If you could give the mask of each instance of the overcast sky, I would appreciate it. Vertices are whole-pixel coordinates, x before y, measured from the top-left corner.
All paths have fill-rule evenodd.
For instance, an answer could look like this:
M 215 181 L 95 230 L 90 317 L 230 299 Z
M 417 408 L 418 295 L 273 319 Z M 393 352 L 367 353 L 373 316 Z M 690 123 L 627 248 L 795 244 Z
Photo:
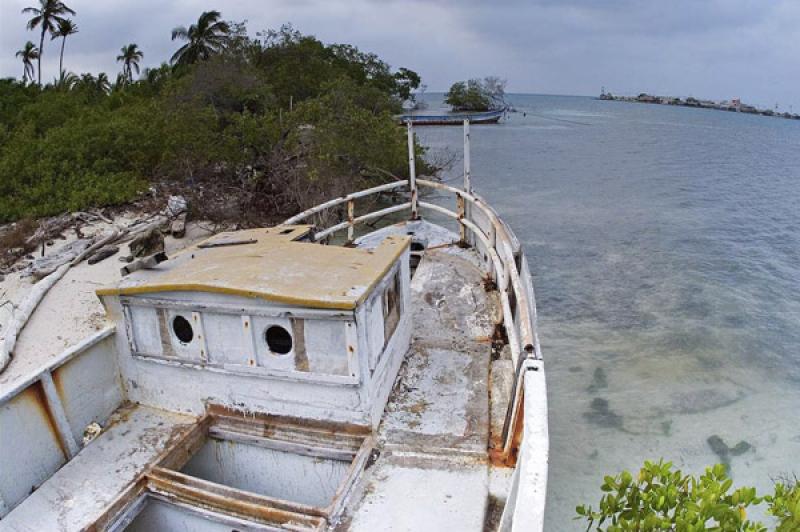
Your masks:
M 80 33 L 66 40 L 65 68 L 75 72 L 119 71 L 115 58 L 121 46 L 134 41 L 144 52 L 143 66 L 153 66 L 169 58 L 178 45 L 170 40 L 170 30 L 177 25 L 190 25 L 203 10 L 219 9 L 227 20 L 247 20 L 250 33 L 290 22 L 302 32 L 312 34 L 326 42 L 346 42 L 376 53 L 394 67 L 406 66 L 419 72 L 430 91 L 445 90 L 454 80 L 490 75 L 507 78 L 509 92 L 597 95 L 603 85 L 613 93 L 630 94 L 641 92 L 722 99 L 741 97 L 745 102 L 800 110 L 800 0 L 495 0 L 439 0 L 420 2 L 401 0 L 248 0 L 221 2 L 186 0 L 65 0 L 75 11 Z M 38 44 L 38 35 L 25 29 L 27 17 L 19 12 L 34 0 L 0 0 L 0 76 L 21 76 L 22 66 L 14 54 L 29 39 Z M 43 78 L 56 78 L 59 42 L 46 42 Z

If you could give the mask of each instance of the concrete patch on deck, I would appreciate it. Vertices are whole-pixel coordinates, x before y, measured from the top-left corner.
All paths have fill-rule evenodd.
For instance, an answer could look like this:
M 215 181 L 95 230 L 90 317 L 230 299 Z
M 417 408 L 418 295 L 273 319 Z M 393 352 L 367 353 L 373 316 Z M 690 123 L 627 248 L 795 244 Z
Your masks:
M 396 459 L 376 465 L 371 481 L 367 484 L 364 497 L 350 524 L 349 531 L 371 531 L 380 530 L 403 531 L 434 530 L 483 530 L 487 506 L 488 481 L 487 466 L 479 464 L 454 468 L 443 464 L 439 467 L 416 467 Z
M 382 437 L 388 445 L 419 450 L 438 448 L 485 455 L 488 444 L 489 427 L 488 382 L 491 357 L 491 338 L 495 325 L 495 302 L 485 290 L 481 273 L 465 258 L 471 251 L 459 249 L 455 254 L 448 248 L 427 251 L 415 274 L 412 284 L 413 331 L 412 348 L 401 370 L 383 420 Z

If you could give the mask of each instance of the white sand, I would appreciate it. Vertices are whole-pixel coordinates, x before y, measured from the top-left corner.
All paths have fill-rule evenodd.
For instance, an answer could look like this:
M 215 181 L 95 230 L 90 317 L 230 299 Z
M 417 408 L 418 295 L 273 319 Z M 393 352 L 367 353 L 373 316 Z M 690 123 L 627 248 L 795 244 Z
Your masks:
M 20 334 L 13 357 L 9 365 L 0 375 L 0 393 L 14 382 L 36 371 L 66 349 L 108 325 L 103 307 L 95 294 L 95 289 L 119 280 L 122 263 L 118 257 L 129 254 L 128 243 L 121 245 L 118 253 L 92 266 L 85 261 L 71 268 L 65 275 L 46 295 Z M 16 305 L 24 299 L 34 282 L 24 271 L 8 274 L 0 285 L 0 300 L 7 300 Z M 185 238 L 177 239 L 170 236 L 165 237 L 165 248 L 168 256 L 190 245 L 208 237 L 212 232 L 203 224 L 189 223 Z M 83 235 L 88 236 L 110 232 L 113 228 L 111 224 L 100 222 L 82 228 Z M 66 240 L 56 240 L 53 245 L 45 248 L 47 256 L 53 254 L 77 238 L 73 231 Z M 0 339 L 11 316 L 12 306 L 7 305 L 0 309 Z M 132 222 L 132 218 L 120 217 L 114 220 L 117 226 L 124 227 Z

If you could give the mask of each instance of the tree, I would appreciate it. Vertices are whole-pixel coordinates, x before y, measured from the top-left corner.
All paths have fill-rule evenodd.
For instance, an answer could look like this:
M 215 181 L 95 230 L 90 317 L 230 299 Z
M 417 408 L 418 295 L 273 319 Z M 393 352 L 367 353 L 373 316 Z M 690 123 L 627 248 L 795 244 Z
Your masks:
M 503 108 L 506 106 L 505 97 L 505 88 L 507 81 L 495 76 L 486 76 L 483 81 L 483 86 L 486 92 L 492 100 L 492 106 L 495 108 Z
M 100 72 L 94 82 L 94 88 L 98 93 L 107 94 L 111 91 L 111 84 L 110 80 L 105 72 Z
M 228 23 L 220 20 L 221 12 L 214 10 L 202 13 L 196 24 L 192 24 L 188 29 L 182 26 L 174 28 L 172 32 L 172 40 L 179 39 L 189 41 L 179 48 L 171 58 L 171 63 L 184 64 L 193 64 L 200 60 L 206 60 L 212 55 L 221 52 L 225 47 L 231 29 Z
M 95 96 L 108 94 L 111 89 L 111 83 L 106 73 L 102 72 L 96 77 L 89 73 L 85 73 L 80 76 L 80 78 L 70 79 L 70 87 L 73 88 L 80 89 L 91 95 Z
M 139 62 L 143 57 L 143 52 L 138 49 L 138 45 L 134 43 L 121 47 L 121 54 L 117 56 L 116 60 L 123 63 L 123 76 L 127 83 L 131 83 L 133 80 L 133 70 L 135 70 L 137 75 L 140 73 Z
M 77 86 L 80 80 L 80 79 L 76 74 L 69 72 L 62 71 L 60 75 L 55 84 L 57 88 L 65 90 L 71 90 Z
M 47 32 L 53 33 L 56 29 L 56 25 L 60 23 L 64 18 L 65 14 L 75 15 L 75 11 L 68 7 L 59 0 L 39 0 L 40 4 L 39 7 L 27 7 L 22 10 L 23 14 L 29 13 L 34 15 L 28 22 L 27 25 L 28 30 L 32 30 L 41 25 L 41 33 L 38 60 L 38 82 L 41 86 L 41 59 L 43 52 L 44 37 Z
M 78 26 L 70 19 L 61 19 L 57 22 L 56 29 L 52 34 L 51 40 L 60 37 L 62 38 L 59 63 L 59 76 L 63 76 L 63 59 L 65 43 L 67 36 L 72 35 L 78 32 Z
M 399 96 L 404 101 L 409 100 L 414 102 L 415 98 L 413 91 L 420 86 L 421 79 L 418 73 L 402 66 L 394 75 L 394 78 L 397 83 Z
M 445 98 L 445 103 L 449 104 L 455 111 L 487 111 L 491 109 L 500 109 L 505 107 L 504 95 L 506 81 L 496 77 L 487 77 L 483 79 L 471 79 L 465 82 L 457 82 L 452 85 Z
M 22 49 L 16 52 L 16 56 L 21 58 L 24 66 L 23 77 L 23 83 L 27 82 L 28 79 L 33 79 L 34 69 L 32 61 L 39 58 L 39 50 L 32 41 L 28 41 Z

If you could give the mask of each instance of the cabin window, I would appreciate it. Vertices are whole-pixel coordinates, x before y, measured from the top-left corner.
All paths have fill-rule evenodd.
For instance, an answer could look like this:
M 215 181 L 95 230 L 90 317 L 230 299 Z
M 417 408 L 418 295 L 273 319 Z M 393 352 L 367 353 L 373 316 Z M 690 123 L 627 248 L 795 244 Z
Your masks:
M 284 328 L 277 325 L 268 327 L 264 334 L 266 343 L 272 353 L 283 355 L 288 353 L 291 351 L 293 342 L 290 333 Z
M 400 271 L 398 270 L 393 277 L 388 286 L 384 294 L 383 300 L 384 304 L 384 339 L 386 344 L 392 336 L 399 322 L 401 309 L 401 304 L 400 302 L 401 294 Z
M 194 334 L 192 326 L 187 319 L 179 315 L 172 320 L 172 328 L 173 332 L 180 342 L 187 344 L 193 340 Z

